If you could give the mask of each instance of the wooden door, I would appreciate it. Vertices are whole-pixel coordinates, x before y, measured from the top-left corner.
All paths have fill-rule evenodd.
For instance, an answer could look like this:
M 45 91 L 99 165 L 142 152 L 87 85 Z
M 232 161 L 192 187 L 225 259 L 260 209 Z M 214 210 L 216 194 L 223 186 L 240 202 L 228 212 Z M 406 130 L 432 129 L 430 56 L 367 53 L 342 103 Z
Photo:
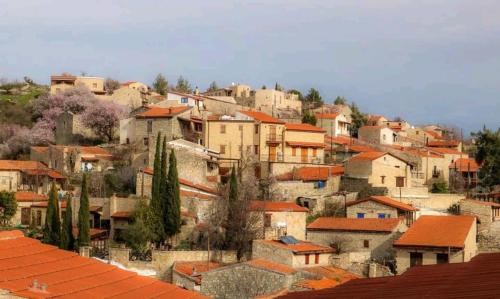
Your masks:
M 21 224 L 24 225 L 29 225 L 30 223 L 30 215 L 31 213 L 30 208 L 22 208 L 21 211 Z
M 301 160 L 303 163 L 307 163 L 308 161 L 308 148 L 301 148 Z
M 270 155 L 269 160 L 272 161 L 276 161 L 276 148 L 275 146 L 271 146 L 270 149 Z

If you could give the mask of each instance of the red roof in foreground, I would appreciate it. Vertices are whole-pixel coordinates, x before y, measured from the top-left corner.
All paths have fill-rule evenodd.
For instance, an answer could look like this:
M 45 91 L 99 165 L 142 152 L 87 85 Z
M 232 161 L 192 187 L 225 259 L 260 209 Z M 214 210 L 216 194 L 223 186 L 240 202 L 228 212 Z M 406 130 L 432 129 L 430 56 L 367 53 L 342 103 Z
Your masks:
M 41 163 L 37 161 L 23 160 L 0 160 L 0 170 L 25 170 L 42 169 L 46 169 L 47 167 Z
M 479 170 L 479 166 L 475 160 L 476 159 L 468 158 L 460 158 L 455 161 L 455 162 L 450 164 L 448 168 L 455 169 L 460 172 L 476 172 Z
M 16 201 L 21 202 L 26 202 L 43 201 L 47 201 L 48 199 L 48 197 L 47 196 L 42 194 L 38 194 L 34 192 L 28 191 L 19 191 L 15 193 L 15 197 Z
M 254 111 L 238 111 L 241 113 L 253 118 L 254 119 L 264 123 L 271 123 L 280 124 L 284 124 L 284 122 L 269 115 L 262 112 Z
M 265 201 L 261 201 L 257 200 L 255 201 L 251 201 L 250 206 L 250 210 L 258 211 L 259 210 L 267 211 L 282 212 L 308 212 L 308 209 L 304 207 L 300 206 L 295 203 L 291 202 L 281 202 Z
M 400 210 L 407 211 L 416 211 L 420 210 L 412 206 L 398 201 L 386 196 L 372 196 L 370 197 L 350 202 L 345 205 L 349 206 L 354 205 L 364 202 L 369 201 L 374 201 L 384 205 L 392 207 Z
M 318 253 L 333 253 L 334 249 L 333 248 L 316 244 L 310 242 L 300 241 L 296 244 L 286 244 L 280 241 L 276 240 L 255 240 L 252 242 L 258 242 L 266 244 L 280 248 L 291 250 L 295 254 Z
M 290 172 L 280 175 L 276 177 L 277 180 L 286 181 L 290 180 L 313 181 L 324 180 L 322 181 L 328 180 L 329 177 L 338 176 L 344 173 L 344 166 L 332 166 L 330 167 L 302 167 Z
M 302 124 L 286 123 L 285 126 L 287 130 L 296 131 L 318 132 L 321 133 L 326 132 L 324 129 L 314 126 L 310 124 Z
M 21 231 L 5 231 L 0 233 L 0 288 L 9 291 L 12 295 L 29 298 L 50 298 L 54 297 L 75 298 L 207 298 L 194 292 L 182 289 L 174 285 L 151 278 L 139 275 L 96 260 L 82 257 L 73 252 L 65 251 L 53 246 L 44 244 L 37 240 L 24 237 Z M 39 285 L 46 284 L 46 291 L 32 287 L 35 279 Z
M 468 298 L 481 299 L 500 298 L 500 291 L 498 284 L 500 277 L 500 253 L 484 253 L 476 256 L 469 262 L 421 266 L 411 268 L 401 275 L 380 278 L 360 279 L 355 279 L 333 288 L 315 291 L 289 293 L 280 298 L 312 298 L 310 299 L 321 298 L 349 299 L 353 298 L 366 299 L 396 299 L 404 298 L 411 299 L 434 298 L 445 299 Z
M 374 218 L 345 218 L 323 217 L 318 218 L 307 226 L 307 230 L 330 230 L 353 231 L 363 231 L 386 232 L 392 232 L 399 225 L 401 220 L 398 218 L 386 218 L 382 219 Z
M 149 110 L 143 112 L 136 115 L 136 118 L 160 118 L 171 117 L 175 115 L 190 109 L 190 108 L 186 106 L 182 106 L 165 108 L 160 107 L 150 106 Z
M 426 215 L 418 218 L 416 222 L 402 235 L 400 239 L 394 242 L 394 246 L 412 246 L 441 247 L 464 248 L 466 238 L 473 224 L 477 219 L 473 216 L 467 216 L 463 215 L 459 216 L 430 216 Z

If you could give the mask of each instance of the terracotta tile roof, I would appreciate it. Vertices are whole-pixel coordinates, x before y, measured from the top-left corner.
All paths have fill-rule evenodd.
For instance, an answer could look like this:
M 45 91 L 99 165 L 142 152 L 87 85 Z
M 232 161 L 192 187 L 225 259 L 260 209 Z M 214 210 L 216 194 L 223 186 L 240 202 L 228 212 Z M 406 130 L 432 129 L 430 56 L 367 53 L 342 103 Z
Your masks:
M 46 146 L 31 146 L 31 150 L 32 150 L 39 153 L 44 153 L 48 151 L 48 147 Z
M 196 184 L 185 179 L 180 178 L 179 181 L 180 184 L 183 185 L 196 189 L 209 193 L 210 193 L 217 196 L 218 192 L 216 189 L 206 186 L 200 184 Z M 142 171 L 146 174 L 151 175 L 153 175 L 153 169 L 149 167 L 142 169 Z
M 415 246 L 438 247 L 444 247 L 463 248 L 467 235 L 476 219 L 474 216 L 431 216 L 425 215 L 418 218 L 416 222 L 402 235 L 400 239 L 394 242 L 394 246 Z
M 265 259 L 253 259 L 244 263 L 252 266 L 255 267 L 285 274 L 293 274 L 297 272 L 296 270 L 286 265 L 269 261 Z
M 146 174 L 153 175 L 154 173 L 154 172 L 153 168 L 149 167 L 145 167 L 147 168 L 142 169 L 142 173 L 143 172 Z
M 305 147 L 320 148 L 324 148 L 325 146 L 325 144 L 324 143 L 314 142 L 294 141 L 286 141 L 287 145 L 293 147 Z
M 276 179 L 282 181 L 294 180 L 309 181 L 316 181 L 321 180 L 326 181 L 330 177 L 342 175 L 344 172 L 344 166 L 332 166 L 330 167 L 302 167 L 290 172 L 280 175 L 276 176 Z
M 435 140 L 433 141 L 429 141 L 427 145 L 427 146 L 432 147 L 457 147 L 460 143 L 460 141 L 456 140 Z
M 41 202 L 37 202 L 32 204 L 31 207 L 42 208 L 47 208 L 48 204 L 48 201 L 45 201 Z M 61 201 L 60 207 L 64 209 L 65 207 L 66 209 L 67 205 L 66 201 Z
M 254 111 L 239 111 L 239 112 L 248 116 L 254 119 L 264 123 L 271 123 L 280 124 L 284 124 L 284 122 L 269 115 L 262 112 Z
M 358 204 L 364 202 L 368 201 L 372 201 L 401 210 L 406 211 L 416 211 L 420 210 L 410 205 L 400 202 L 389 197 L 383 196 L 372 196 L 367 198 L 349 202 L 345 206 L 350 206 Z
M 468 155 L 464 153 L 452 148 L 443 148 L 435 147 L 430 149 L 432 151 L 437 152 L 441 154 L 445 154 L 460 155 Z
M 206 194 L 200 192 L 196 192 L 184 190 L 181 189 L 180 192 L 180 196 L 183 197 L 196 198 L 204 200 L 212 200 L 217 198 L 217 196 L 216 195 L 212 195 Z
M 345 218 L 323 217 L 318 217 L 315 221 L 311 223 L 307 226 L 307 230 L 325 230 L 348 231 L 361 231 L 384 232 L 391 232 L 395 230 L 401 221 L 399 218 L 387 218 L 383 219 L 373 218 Z
M 335 251 L 333 248 L 316 244 L 309 242 L 304 241 L 300 241 L 296 244 L 286 244 L 280 241 L 276 240 L 254 240 L 254 242 L 258 242 L 285 249 L 287 249 L 291 251 L 295 254 L 318 253 L 332 253 Z
M 352 143 L 356 140 L 355 138 L 351 138 L 347 136 L 334 136 L 336 137 L 328 136 L 329 135 L 325 136 L 325 143 L 328 147 L 331 143 L 339 145 L 348 145 Z
M 302 269 L 302 270 L 316 274 L 328 279 L 337 280 L 341 283 L 343 283 L 353 279 L 357 279 L 362 277 L 358 275 L 337 267 L 333 266 L 316 266 L 314 267 L 307 267 Z
M 475 160 L 476 159 L 466 158 L 459 158 L 454 162 L 449 165 L 450 170 L 451 169 L 455 169 L 460 172 L 476 172 L 479 170 L 479 166 Z
M 102 236 L 106 236 L 108 231 L 104 229 L 92 228 L 90 228 L 90 237 L 93 238 L 97 238 Z M 73 227 L 72 229 L 72 233 L 75 238 L 77 238 L 79 230 L 78 227 Z
M 500 203 L 492 202 L 483 201 L 479 200 L 465 199 L 464 202 L 467 202 L 480 205 L 494 207 L 500 207 Z
M 340 113 L 316 113 L 315 115 L 317 119 L 334 119 L 338 117 Z
M 263 201 L 258 200 L 254 201 L 251 201 L 250 206 L 250 210 L 256 211 L 260 211 L 260 210 L 264 211 L 285 212 L 308 212 L 308 209 L 304 207 L 300 206 L 295 203 L 291 202 L 283 202 L 267 201 Z
M 351 152 L 360 152 L 358 153 L 365 152 L 375 152 L 377 151 L 373 148 L 369 146 L 363 145 L 349 145 L 348 147 L 348 151 Z
M 89 207 L 89 212 L 97 212 L 102 211 L 103 207 L 102 206 L 92 205 L 90 206 Z
M 298 281 L 293 285 L 296 287 L 303 289 L 316 290 L 320 290 L 334 287 L 340 284 L 341 283 L 337 281 L 332 279 L 324 278 L 323 278 L 315 280 L 313 279 L 307 279 Z
M 441 135 L 438 133 L 431 130 L 425 130 L 424 132 L 436 139 L 441 139 Z
M 112 156 L 112 153 L 111 153 L 107 150 L 103 148 L 95 146 L 81 146 L 83 147 L 79 147 L 79 149 L 82 154 L 86 154 L 100 156 Z
M 18 191 L 15 193 L 15 197 L 16 201 L 21 202 L 26 202 L 43 201 L 47 201 L 48 199 L 48 197 L 47 196 L 42 194 L 38 194 L 34 192 L 28 191 Z
M 172 117 L 178 114 L 188 110 L 191 108 L 187 106 L 182 106 L 165 108 L 150 106 L 148 110 L 144 112 L 140 113 L 136 115 L 136 118 L 165 118 Z
M 133 213 L 129 211 L 118 211 L 114 213 L 110 216 L 113 218 L 127 219 L 132 217 Z
M 485 253 L 475 256 L 470 262 L 462 263 L 453 263 L 412 267 L 401 275 L 378 278 L 356 279 L 333 288 L 316 291 L 300 292 L 293 292 L 278 298 L 309 298 L 313 299 L 322 298 L 349 299 L 353 298 L 372 299 L 398 299 L 403 297 L 410 299 L 435 298 L 444 299 L 467 298 L 482 299 L 499 297 L 498 281 L 500 280 L 500 253 Z
M 49 168 L 43 168 L 39 169 L 31 169 L 23 170 L 23 173 L 33 176 L 36 175 L 42 175 L 40 176 L 46 175 L 52 178 L 57 179 L 63 179 L 65 178 L 63 175 L 56 171 Z
M 387 154 L 386 152 L 375 152 L 371 151 L 373 152 L 361 152 L 361 153 L 356 155 L 350 159 L 349 158 L 349 162 L 354 161 L 372 161 L 377 159 Z
M 316 132 L 322 133 L 327 131 L 324 130 L 324 129 L 314 126 L 310 124 L 300 124 L 286 123 L 285 126 L 287 130 L 296 131 Z
M 173 271 L 180 273 L 192 279 L 198 285 L 200 285 L 202 278 L 201 273 L 203 273 L 215 269 L 222 267 L 220 263 L 211 262 L 207 264 L 207 261 L 197 261 L 193 262 L 189 261 L 183 262 L 185 261 L 174 262 Z M 193 270 L 197 271 L 193 276 Z
M 434 152 L 436 151 L 422 149 L 410 148 L 404 148 L 404 147 L 400 150 L 402 150 L 402 152 L 417 156 L 421 157 L 436 158 L 442 158 L 444 157 L 440 154 Z
M 81 257 L 76 253 L 62 250 L 50 245 L 43 244 L 37 240 L 24 237 L 20 231 L 0 232 L 0 289 L 9 291 L 11 295 L 28 298 L 109 298 L 113 297 L 120 298 L 207 298 L 195 292 L 185 290 L 171 284 L 160 281 L 153 278 L 142 276 L 93 259 Z M 46 284 L 47 290 L 33 289 L 33 280 L 37 280 L 39 285 Z
M 23 160 L 0 160 L 0 170 L 20 170 L 18 171 L 25 170 L 42 169 L 46 169 L 47 167 L 41 163 L 37 161 Z

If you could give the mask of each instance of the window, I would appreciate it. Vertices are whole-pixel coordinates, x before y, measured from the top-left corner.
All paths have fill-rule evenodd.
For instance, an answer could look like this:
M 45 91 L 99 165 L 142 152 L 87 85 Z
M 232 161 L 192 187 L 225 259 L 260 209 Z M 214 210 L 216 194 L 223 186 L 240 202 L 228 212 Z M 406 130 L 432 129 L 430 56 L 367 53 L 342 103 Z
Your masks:
M 268 213 L 267 213 L 265 214 L 264 215 L 264 227 L 271 227 L 271 220 L 272 214 Z
M 309 263 L 309 257 L 310 255 L 309 254 L 305 254 L 305 264 L 308 265 Z
M 257 125 L 254 125 L 255 134 L 258 134 L 259 132 L 259 125 L 255 124 Z
M 182 97 L 181 99 L 181 103 L 186 104 L 188 103 L 188 98 L 186 97 Z
M 365 248 L 369 248 L 370 247 L 369 240 L 363 240 L 363 247 Z
M 405 177 L 396 177 L 396 187 L 404 187 L 405 185 Z
M 194 126 L 195 131 L 200 132 L 202 131 L 202 124 L 198 123 L 195 123 Z
M 30 208 L 21 208 L 21 224 L 24 225 L 29 225 L 30 219 Z
M 238 128 L 239 131 L 243 131 L 243 125 L 239 125 Z
M 146 147 L 147 146 L 149 145 L 149 137 L 148 139 L 147 137 L 143 139 L 143 143 Z
M 148 120 L 147 123 L 147 133 L 152 133 L 153 124 L 152 120 Z
M 97 88 L 97 83 L 93 83 L 92 86 L 93 88 Z
M 365 218 L 365 213 L 357 213 L 357 218 Z
M 316 253 L 315 256 L 315 264 L 319 264 L 319 253 Z
M 385 176 L 381 176 L 381 183 L 384 184 L 385 184 Z
M 294 156 L 295 158 L 296 154 L 296 147 L 292 147 L 292 156 Z
M 423 254 L 418 252 L 411 252 L 410 255 L 410 267 L 418 266 L 422 265 L 423 258 Z
M 255 154 L 259 154 L 259 146 L 258 145 L 254 145 L 254 152 Z
M 313 148 L 313 154 L 312 152 L 313 157 L 316 157 L 317 155 L 317 148 Z
M 437 253 L 436 256 L 436 263 L 439 264 L 444 264 L 449 262 L 449 258 L 448 254 L 444 253 Z
M 225 154 L 226 150 L 226 145 L 220 145 L 220 154 Z
M 378 217 L 379 219 L 383 219 L 387 217 L 386 216 L 384 213 L 378 213 Z
M 220 125 L 220 132 L 221 134 L 225 134 L 226 132 L 226 125 Z

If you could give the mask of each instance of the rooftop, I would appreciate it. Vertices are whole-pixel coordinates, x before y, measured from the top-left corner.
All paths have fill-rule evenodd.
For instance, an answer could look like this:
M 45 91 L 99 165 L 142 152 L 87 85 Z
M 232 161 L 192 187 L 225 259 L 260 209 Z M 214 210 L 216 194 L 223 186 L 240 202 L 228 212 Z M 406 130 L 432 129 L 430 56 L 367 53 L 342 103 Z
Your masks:
M 65 251 L 53 246 L 44 244 L 37 240 L 24 237 L 21 231 L 2 231 L 0 235 L 0 289 L 9 291 L 10 295 L 28 298 L 68 297 L 75 298 L 109 298 L 113 297 L 126 298 L 206 298 L 196 293 L 182 289 L 174 285 L 151 278 L 139 275 L 96 260 L 82 257 L 73 252 Z M 46 284 L 46 290 L 37 289 L 32 285 L 35 279 L 39 285 Z
M 298 168 L 293 171 L 282 174 L 277 176 L 276 179 L 282 181 L 292 180 L 311 181 L 316 181 L 320 180 L 325 181 L 330 177 L 342 175 L 344 172 L 344 166 L 339 166 L 321 167 L 304 167 Z
M 495 207 L 500 207 L 500 203 L 492 202 L 482 201 L 478 200 L 466 199 L 462 201 L 464 201 L 470 203 L 486 206 Z
M 17 202 L 26 202 L 43 201 L 47 201 L 48 199 L 48 197 L 47 196 L 42 194 L 38 194 L 34 192 L 28 191 L 17 191 L 15 194 L 15 198 Z
M 401 221 L 399 218 L 386 218 L 382 219 L 374 218 L 345 218 L 323 217 L 319 217 L 314 221 L 307 226 L 307 230 L 329 230 L 352 231 L 361 231 L 384 232 L 391 232 L 395 230 Z
M 264 259 L 253 259 L 244 263 L 254 267 L 281 273 L 284 274 L 293 274 L 297 272 L 296 270 L 286 265 L 269 261 Z
M 459 216 L 429 216 L 425 215 L 418 218 L 416 222 L 402 235 L 400 239 L 394 242 L 394 246 L 441 247 L 464 248 L 466 238 L 473 224 L 477 219 L 473 216 L 467 216 L 463 215 Z
M 271 123 L 280 124 L 284 124 L 284 122 L 269 115 L 262 112 L 254 111 L 238 111 L 241 113 L 258 121 L 265 123 Z
M 315 115 L 317 119 L 333 119 L 337 118 L 340 114 L 341 113 L 316 113 Z
M 199 285 L 202 279 L 201 274 L 208 271 L 222 267 L 222 265 L 218 263 L 213 262 L 201 261 L 180 261 L 174 263 L 173 270 L 184 275 L 189 277 Z
M 273 246 L 284 249 L 287 249 L 291 251 L 295 254 L 318 253 L 333 253 L 334 249 L 333 248 L 320 245 L 309 242 L 304 241 L 300 241 L 295 244 L 286 244 L 278 240 L 255 240 L 252 242 L 257 242 Z
M 181 113 L 190 109 L 190 107 L 186 106 L 182 106 L 165 108 L 150 106 L 148 110 L 143 112 L 136 115 L 136 118 L 169 118 Z
M 25 170 L 42 169 L 46 169 L 47 167 L 41 163 L 37 161 L 23 160 L 0 160 L 0 170 Z
M 445 154 L 462 155 L 466 156 L 468 155 L 464 153 L 452 148 L 447 148 L 433 147 L 431 150 L 435 152 L 437 152 L 441 154 Z
M 468 158 L 459 158 L 454 162 L 449 165 L 449 168 L 454 169 L 455 169 L 460 172 L 476 172 L 479 170 L 479 166 L 475 160 L 476 159 Z
M 372 196 L 367 198 L 354 201 L 352 201 L 346 204 L 348 206 L 356 205 L 357 204 L 368 201 L 374 201 L 384 205 L 392 207 L 400 210 L 407 211 L 417 211 L 419 210 L 411 205 L 403 203 L 386 196 Z
M 349 158 L 349 162 L 354 161 L 372 161 L 377 159 L 387 154 L 386 152 L 380 152 L 373 151 L 369 152 L 362 152 L 354 156 L 350 159 Z
M 291 202 L 285 202 L 263 201 L 257 200 L 255 201 L 251 201 L 250 206 L 250 210 L 257 211 L 262 210 L 272 212 L 270 211 L 279 212 L 308 212 L 308 209 L 304 207 L 300 206 L 295 203 Z
M 456 140 L 433 140 L 435 141 L 430 141 L 426 144 L 430 147 L 457 147 L 460 143 L 460 141 Z
M 316 132 L 322 133 L 326 132 L 324 129 L 314 126 L 310 124 L 302 124 L 286 123 L 285 126 L 287 130 L 293 131 L 297 131 Z

